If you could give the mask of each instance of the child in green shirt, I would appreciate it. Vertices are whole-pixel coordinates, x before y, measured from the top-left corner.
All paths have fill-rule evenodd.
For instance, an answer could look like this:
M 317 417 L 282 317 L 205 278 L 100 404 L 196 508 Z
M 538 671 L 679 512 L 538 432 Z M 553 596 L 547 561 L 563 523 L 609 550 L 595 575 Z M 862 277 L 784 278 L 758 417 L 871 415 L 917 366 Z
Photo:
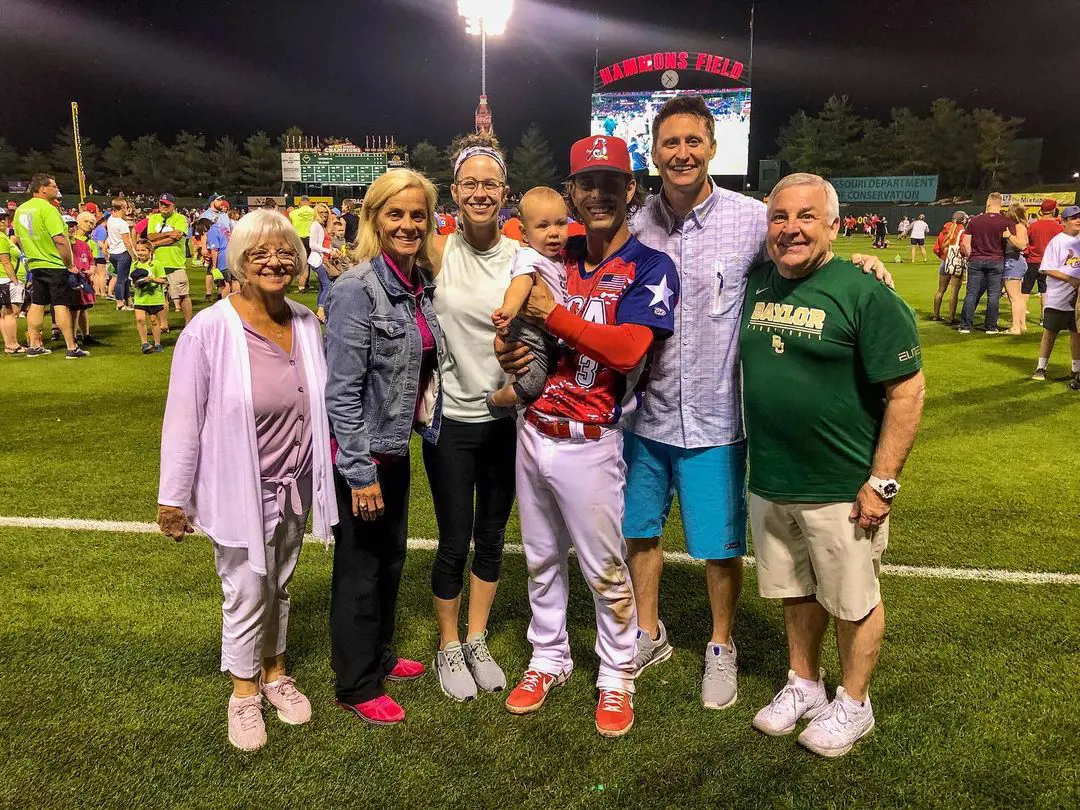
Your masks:
M 164 352 L 160 341 L 161 329 L 160 314 L 166 305 L 165 288 L 167 279 L 164 271 L 154 259 L 154 247 L 148 240 L 140 239 L 135 244 L 136 259 L 131 268 L 131 280 L 134 287 L 134 303 L 137 329 L 142 346 L 142 353 L 147 354 Z M 147 340 L 146 316 L 149 316 L 153 340 L 152 346 Z

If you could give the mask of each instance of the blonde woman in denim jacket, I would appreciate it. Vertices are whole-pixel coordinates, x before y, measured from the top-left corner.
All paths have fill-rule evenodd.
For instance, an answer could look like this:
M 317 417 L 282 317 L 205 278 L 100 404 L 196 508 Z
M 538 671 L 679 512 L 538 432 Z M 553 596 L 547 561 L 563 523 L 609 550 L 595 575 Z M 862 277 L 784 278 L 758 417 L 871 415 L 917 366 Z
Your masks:
M 335 443 L 335 489 L 341 523 L 336 527 L 330 622 L 336 696 L 341 707 L 376 725 L 392 725 L 404 720 L 405 710 L 384 691 L 384 681 L 412 680 L 426 671 L 422 663 L 397 657 L 392 647 L 397 598 L 406 552 L 410 482 L 409 439 L 414 428 L 431 444 L 438 439 L 442 407 L 440 363 L 445 358 L 445 342 L 431 301 L 434 289 L 429 270 L 437 190 L 424 176 L 409 170 L 394 170 L 376 180 L 366 194 L 352 266 L 335 281 L 327 303 L 327 368 L 326 404 Z

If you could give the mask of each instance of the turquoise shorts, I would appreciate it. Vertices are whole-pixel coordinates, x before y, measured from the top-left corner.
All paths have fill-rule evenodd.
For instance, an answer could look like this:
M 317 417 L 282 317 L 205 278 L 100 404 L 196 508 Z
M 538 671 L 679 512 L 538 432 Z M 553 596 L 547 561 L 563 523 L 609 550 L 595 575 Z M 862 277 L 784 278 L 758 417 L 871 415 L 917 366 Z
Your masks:
M 674 496 L 677 492 L 688 552 L 694 558 L 704 560 L 720 560 L 744 555 L 747 551 L 746 442 L 710 448 L 684 449 L 643 438 L 627 432 L 624 436 L 624 458 L 627 468 L 623 533 L 626 538 L 649 538 L 661 536 Z

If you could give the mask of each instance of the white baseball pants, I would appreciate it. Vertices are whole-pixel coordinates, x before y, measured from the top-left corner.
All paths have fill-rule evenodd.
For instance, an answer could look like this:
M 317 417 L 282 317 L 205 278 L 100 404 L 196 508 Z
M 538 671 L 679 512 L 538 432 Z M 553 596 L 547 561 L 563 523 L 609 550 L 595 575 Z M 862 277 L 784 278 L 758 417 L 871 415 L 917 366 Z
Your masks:
M 215 564 L 221 581 L 223 594 L 221 670 L 240 678 L 253 679 L 260 677 L 262 660 L 284 654 L 290 604 L 288 586 L 296 567 L 303 541 L 307 512 L 299 516 L 287 510 L 266 542 L 266 577 L 253 572 L 248 562 L 247 548 L 227 547 L 214 543 Z
M 567 608 L 569 591 L 568 554 L 574 548 L 582 573 L 593 592 L 597 632 L 595 651 L 600 661 L 597 688 L 634 692 L 634 660 L 636 649 L 636 607 L 626 559 L 627 554 L 622 528 L 626 468 L 622 453 L 622 434 L 616 430 L 598 440 L 557 439 L 545 436 L 523 420 L 519 420 L 516 479 L 523 545 L 529 576 L 528 591 L 532 615 L 527 636 L 534 651 L 528 668 L 555 675 L 570 671 L 573 665 L 567 631 Z

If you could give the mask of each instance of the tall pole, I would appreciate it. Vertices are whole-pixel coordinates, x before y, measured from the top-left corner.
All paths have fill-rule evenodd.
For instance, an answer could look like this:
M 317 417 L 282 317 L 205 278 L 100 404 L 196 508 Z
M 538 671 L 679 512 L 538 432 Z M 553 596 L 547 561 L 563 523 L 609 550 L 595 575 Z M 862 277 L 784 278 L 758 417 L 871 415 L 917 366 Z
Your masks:
M 756 2 L 752 2 L 751 5 L 749 25 L 749 36 L 748 77 L 752 93 L 753 77 L 754 32 L 755 11 Z M 749 156 L 748 154 L 747 168 L 743 178 L 743 188 L 740 190 L 745 193 L 748 189 L 749 184 L 748 180 L 749 174 Z M 748 135 L 753 120 L 751 107 L 750 127 L 748 127 Z
M 482 86 L 481 95 L 486 97 L 486 27 L 482 22 L 481 27 L 482 62 Z
M 79 131 L 78 104 L 73 101 L 71 106 L 74 148 L 78 181 L 79 185 L 80 205 L 85 203 L 86 193 L 86 181 L 83 166 L 81 148 L 81 140 Z

